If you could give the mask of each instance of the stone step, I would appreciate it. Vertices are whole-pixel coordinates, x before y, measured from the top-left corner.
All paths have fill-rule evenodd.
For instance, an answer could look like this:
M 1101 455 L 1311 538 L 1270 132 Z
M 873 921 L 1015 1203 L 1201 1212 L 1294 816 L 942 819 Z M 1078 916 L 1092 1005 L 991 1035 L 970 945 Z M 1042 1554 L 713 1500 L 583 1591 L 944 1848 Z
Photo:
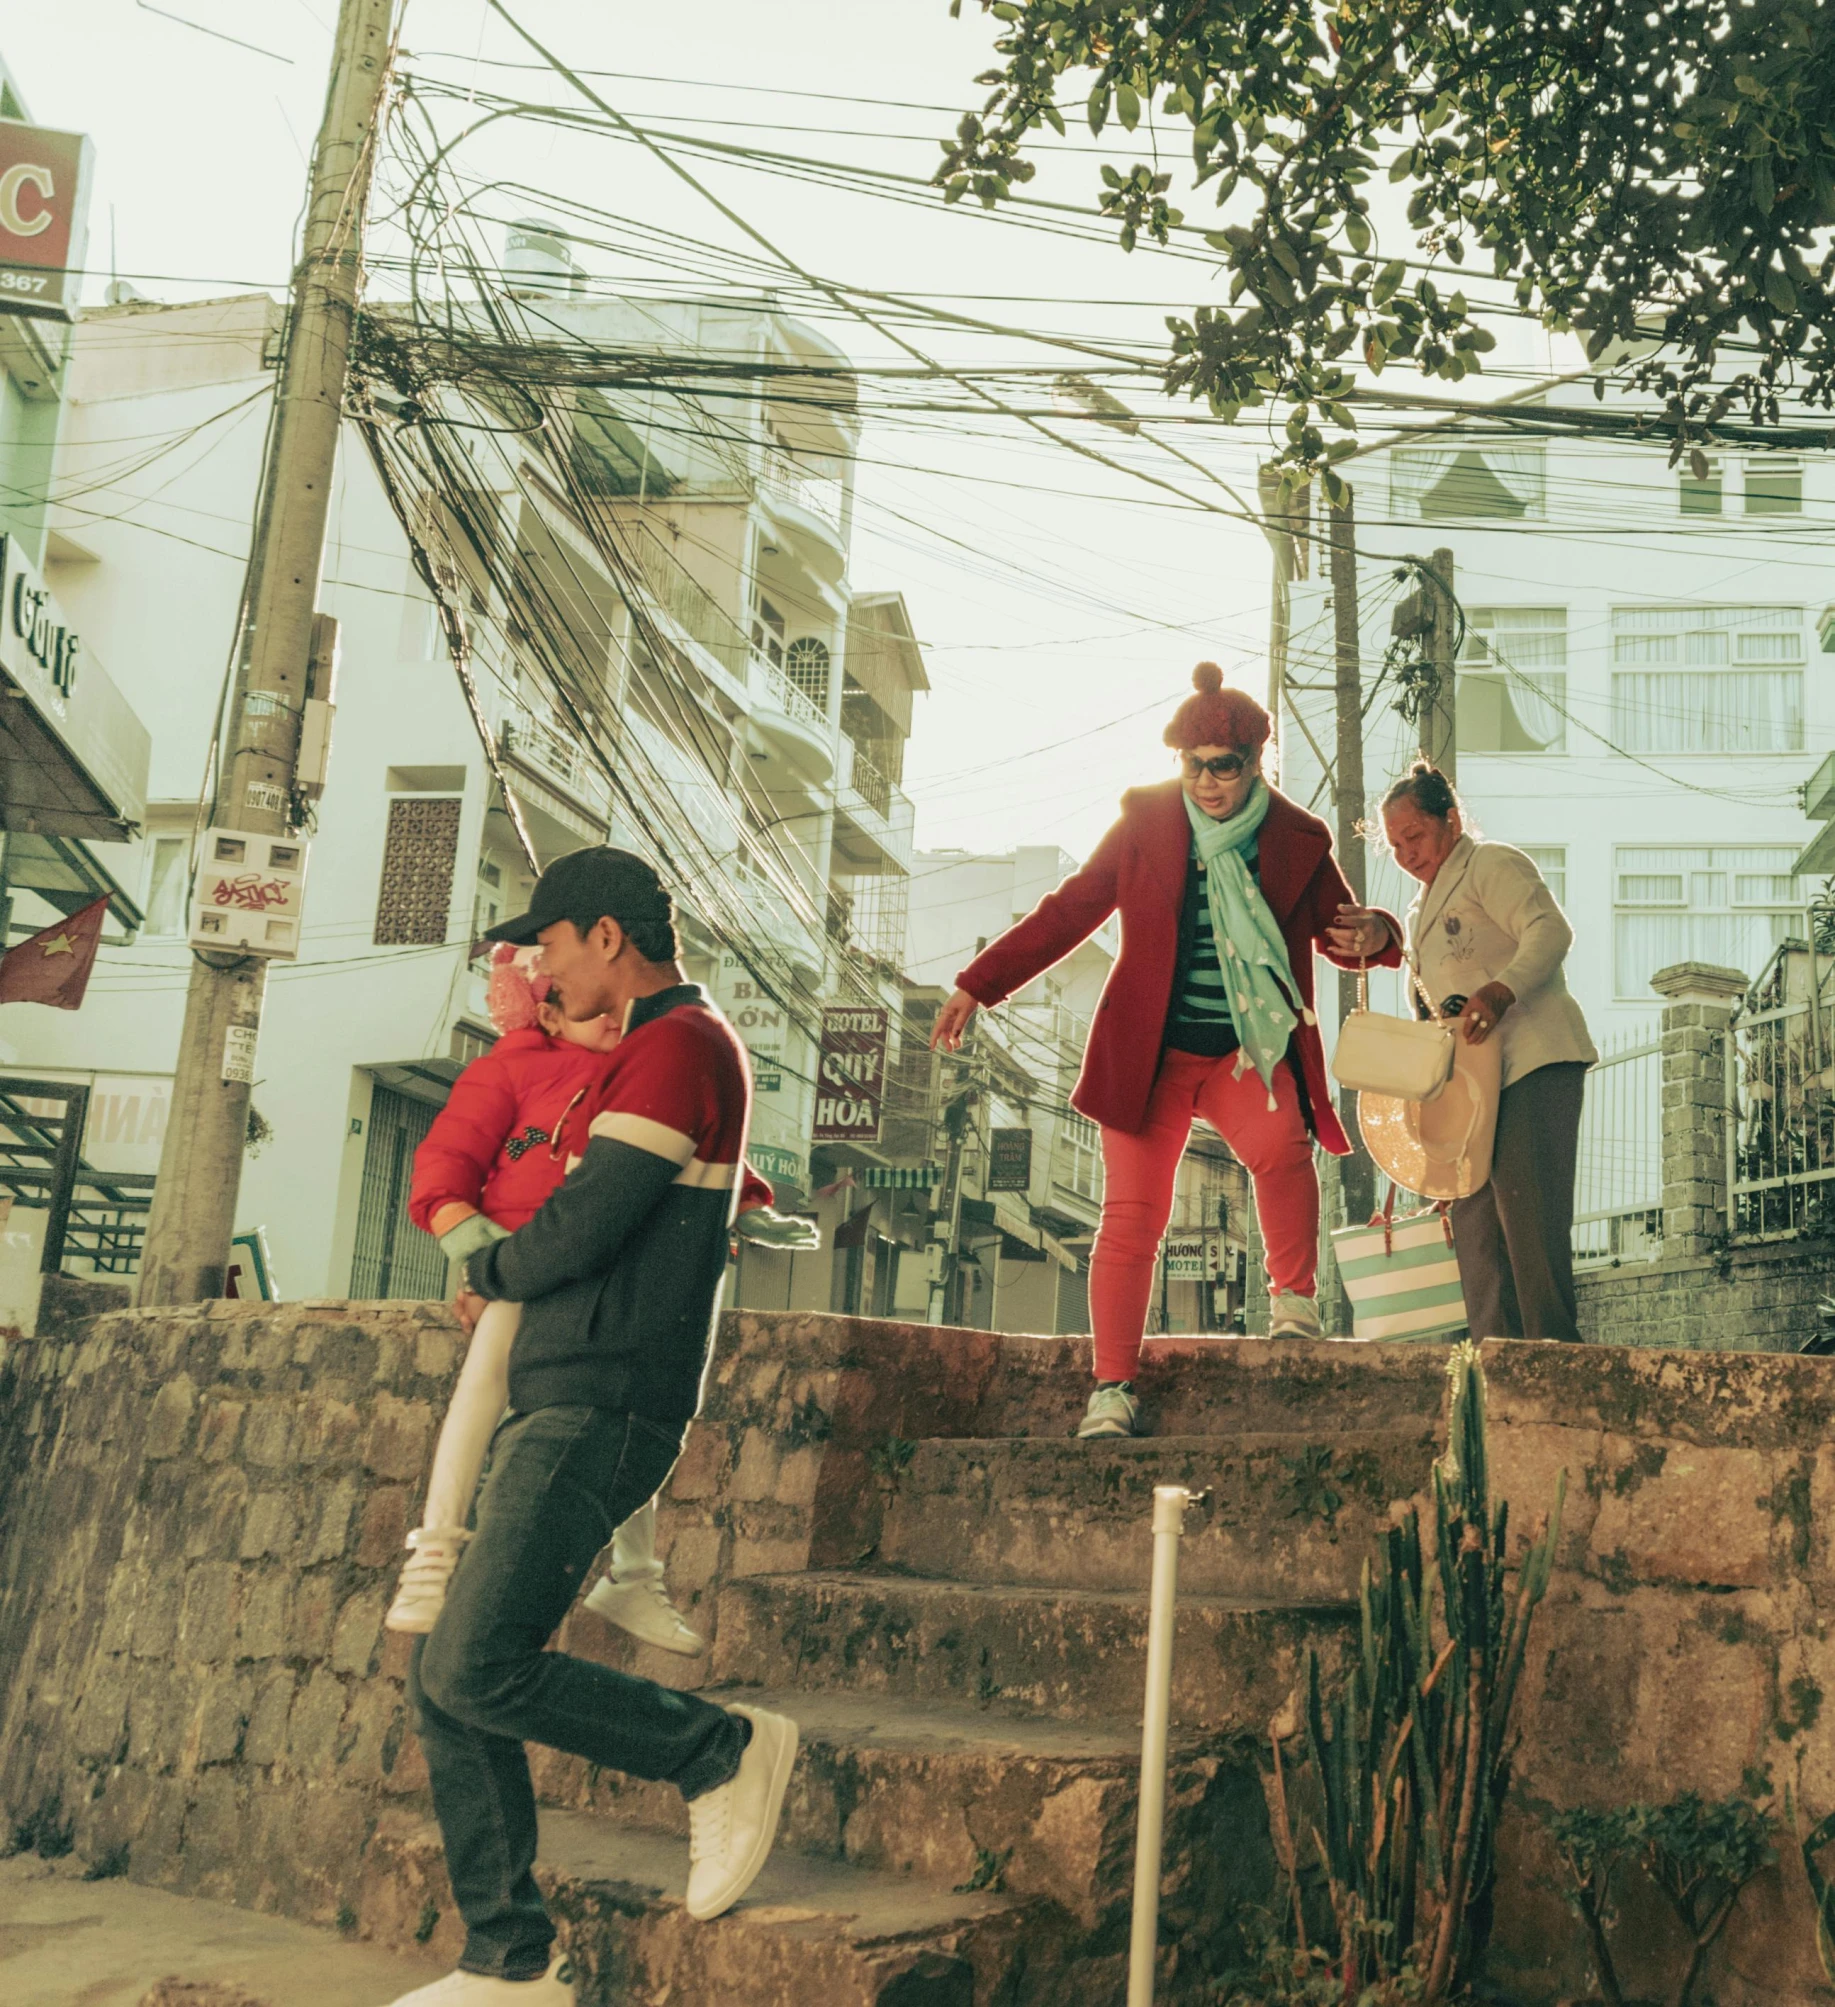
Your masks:
M 1354 1597 L 1372 1541 L 1410 1497 L 1425 1493 L 1439 1444 L 1432 1428 L 1417 1424 L 1406 1429 L 1158 1438 L 1091 1442 L 1039 1440 L 934 1440 L 917 1443 L 893 1480 L 876 1558 L 877 1565 L 966 1581 L 1141 1590 L 1150 1575 L 1152 1491 L 1156 1484 L 1182 1485 L 1198 1496 L 1187 1510 L 1179 1563 L 1182 1590 L 1304 1603 Z
M 975 1702 L 1067 1720 L 1138 1719 L 1144 1679 L 1148 1603 L 1144 1591 L 1079 1590 L 939 1581 L 895 1574 L 811 1570 L 802 1574 L 743 1578 L 721 1588 L 711 1676 L 716 1683 Z M 1356 1606 L 1346 1602 L 1284 1603 L 1212 1595 L 1181 1597 L 1173 1666 L 1172 1717 L 1182 1730 L 1261 1737 L 1303 1672 L 1308 1646 L 1333 1666 L 1356 1630 Z
M 696 1923 L 683 1906 L 689 1860 L 685 1840 L 624 1829 L 587 1813 L 544 1811 L 538 1876 L 574 1963 L 577 2007 L 773 2007 L 815 2001 L 833 2007 L 1045 2007 L 1063 1983 L 1067 1921 L 1048 1907 L 990 1890 L 955 1890 L 778 1849 L 741 1905 L 713 1923 Z M 436 1827 L 396 1815 L 386 1820 L 369 1847 L 359 1918 L 365 1936 L 398 1943 L 418 1938 L 451 1962 L 463 1941 L 445 1877 Z M 1120 1969 L 1114 1954 L 1096 1961 L 1091 2000 L 1119 1999 Z
M 1345 1430 L 1361 1431 L 1438 1425 L 1444 1407 L 1446 1344 L 1393 1344 L 1176 1336 L 1147 1339 L 1136 1379 L 1145 1427 L 1156 1437 L 1295 1432 L 1321 1437 Z M 1000 1337 L 997 1370 L 990 1371 L 960 1426 L 914 1429 L 913 1434 L 1069 1437 L 1081 1416 L 1091 1384 L 1088 1339 Z
M 1068 1722 L 965 1704 L 827 1691 L 770 1691 L 706 1689 L 715 1704 L 739 1697 L 796 1719 L 803 1738 L 778 1843 L 786 1848 L 922 1880 L 939 1888 L 991 1887 L 1056 1903 L 1087 1934 L 1124 1926 L 1130 1898 L 1140 1753 L 1140 1727 L 1121 1721 Z M 1253 1760 L 1242 1748 L 1188 1736 L 1173 1753 L 1165 1859 L 1178 1867 L 1181 1888 L 1207 1892 L 1196 1917 L 1231 1919 L 1244 1875 L 1258 1888 L 1268 1871 L 1265 1806 Z M 686 1809 L 674 1788 L 595 1771 L 573 1759 L 541 1752 L 535 1770 L 543 1802 L 594 1812 L 627 1827 L 687 1835 Z

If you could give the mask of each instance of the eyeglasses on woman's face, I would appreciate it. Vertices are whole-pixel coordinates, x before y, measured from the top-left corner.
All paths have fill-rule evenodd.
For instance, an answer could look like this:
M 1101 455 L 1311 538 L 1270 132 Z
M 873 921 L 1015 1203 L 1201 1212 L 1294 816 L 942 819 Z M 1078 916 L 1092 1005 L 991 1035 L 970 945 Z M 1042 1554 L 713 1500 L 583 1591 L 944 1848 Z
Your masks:
M 1236 778 L 1246 770 L 1250 763 L 1244 756 L 1233 752 L 1203 758 L 1189 751 L 1181 755 L 1183 771 L 1186 778 L 1194 782 L 1207 773 L 1216 779 L 1227 780 Z

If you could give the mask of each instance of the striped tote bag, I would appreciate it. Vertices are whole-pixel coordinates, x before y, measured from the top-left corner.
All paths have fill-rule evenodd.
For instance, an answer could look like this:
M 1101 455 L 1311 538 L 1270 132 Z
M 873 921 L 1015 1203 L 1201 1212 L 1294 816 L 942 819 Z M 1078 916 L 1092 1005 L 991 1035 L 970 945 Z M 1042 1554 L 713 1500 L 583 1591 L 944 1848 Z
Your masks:
M 1444 1337 L 1465 1329 L 1467 1318 L 1448 1215 L 1439 1208 L 1395 1218 L 1396 1190 L 1392 1183 L 1384 1209 L 1366 1226 L 1335 1229 L 1331 1236 L 1342 1282 L 1351 1307 L 1355 1339 L 1378 1341 L 1410 1341 Z

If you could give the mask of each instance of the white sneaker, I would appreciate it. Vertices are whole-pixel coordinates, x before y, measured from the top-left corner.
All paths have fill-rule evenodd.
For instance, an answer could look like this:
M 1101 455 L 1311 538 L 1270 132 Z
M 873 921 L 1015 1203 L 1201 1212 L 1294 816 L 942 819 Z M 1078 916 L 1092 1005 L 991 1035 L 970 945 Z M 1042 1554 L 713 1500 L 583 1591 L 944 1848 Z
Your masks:
M 565 1953 L 556 1957 L 544 1975 L 530 1981 L 512 1981 L 456 1970 L 431 1983 L 399 1997 L 391 2007 L 563 2007 L 572 2007 L 575 1998 L 571 1960 Z
M 686 1907 L 691 1917 L 704 1921 L 719 1917 L 736 1903 L 759 1874 L 770 1853 L 800 1740 L 796 1723 L 785 1717 L 756 1708 L 735 1705 L 729 1712 L 748 1718 L 754 1729 L 736 1774 L 728 1783 L 689 1801 L 690 1863 Z
M 1283 1338 L 1321 1340 L 1323 1333 L 1315 1299 L 1284 1291 L 1270 1293 L 1269 1339 Z
M 397 1633 L 420 1634 L 431 1632 L 442 1609 L 450 1580 L 463 1548 L 471 1536 L 465 1529 L 420 1527 L 407 1534 L 410 1559 L 405 1563 L 396 1595 L 385 1616 L 384 1628 Z
M 1085 1415 L 1076 1432 L 1078 1438 L 1083 1440 L 1139 1436 L 1138 1401 L 1130 1385 L 1124 1384 L 1097 1386 L 1090 1395 Z
M 583 1607 L 610 1624 L 644 1642 L 685 1657 L 701 1657 L 708 1649 L 707 1639 L 689 1625 L 671 1603 L 661 1581 L 646 1578 L 620 1585 L 607 1575 L 585 1597 Z

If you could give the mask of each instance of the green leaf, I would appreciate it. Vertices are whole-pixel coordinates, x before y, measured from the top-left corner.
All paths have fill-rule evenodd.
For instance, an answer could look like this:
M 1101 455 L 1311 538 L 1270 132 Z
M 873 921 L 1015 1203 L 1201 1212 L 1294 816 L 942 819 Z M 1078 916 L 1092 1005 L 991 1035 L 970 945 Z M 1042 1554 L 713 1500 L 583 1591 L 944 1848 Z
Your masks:
M 1767 300 L 1781 315 L 1793 315 L 1797 309 L 1798 299 L 1796 288 L 1784 271 L 1773 266 L 1764 275 L 1764 289 Z
M 1133 131 L 1138 124 L 1141 112 L 1141 103 L 1138 93 L 1128 83 L 1120 83 L 1116 86 L 1115 97 L 1116 114 L 1125 130 Z
M 1347 238 L 1354 252 L 1362 254 L 1370 248 L 1372 241 L 1372 233 L 1365 217 L 1357 210 L 1349 210 L 1345 217 L 1345 227 Z
M 1269 243 L 1269 254 L 1280 267 L 1292 280 L 1299 281 L 1302 277 L 1302 270 L 1299 259 L 1291 245 L 1283 238 L 1275 237 Z
M 1378 275 L 1372 290 L 1371 298 L 1374 305 L 1381 308 L 1396 292 L 1406 277 L 1406 266 L 1402 260 L 1393 260 L 1386 264 Z
M 1099 83 L 1091 92 L 1088 105 L 1088 123 L 1093 134 L 1100 134 L 1106 122 L 1111 104 L 1112 93 L 1108 85 Z
M 1767 157 L 1752 161 L 1750 170 L 1749 185 L 1754 206 L 1765 216 L 1771 213 L 1775 199 L 1775 180 L 1771 162 Z

